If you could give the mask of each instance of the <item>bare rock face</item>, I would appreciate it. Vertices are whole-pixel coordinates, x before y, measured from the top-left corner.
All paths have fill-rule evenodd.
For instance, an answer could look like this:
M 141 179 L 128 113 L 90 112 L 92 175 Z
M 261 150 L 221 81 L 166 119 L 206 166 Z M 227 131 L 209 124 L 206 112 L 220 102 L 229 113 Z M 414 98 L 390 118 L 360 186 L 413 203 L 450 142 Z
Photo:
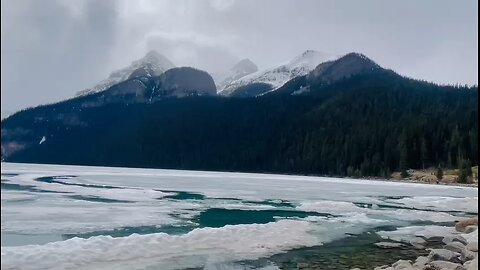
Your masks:
M 180 97 L 196 95 L 194 96 L 209 95 L 216 95 L 216 86 L 211 76 L 206 72 L 188 67 L 183 67 L 179 68 L 175 68 L 165 71 L 158 79 L 158 89 L 161 89 L 166 95 Z
M 470 219 L 466 219 L 458 221 L 455 225 L 455 229 L 460 232 L 463 232 L 468 233 L 465 231 L 468 226 L 478 226 L 478 218 L 468 218 Z M 475 230 L 471 230 L 470 232 L 474 231 Z M 473 229 L 472 227 L 471 229 Z

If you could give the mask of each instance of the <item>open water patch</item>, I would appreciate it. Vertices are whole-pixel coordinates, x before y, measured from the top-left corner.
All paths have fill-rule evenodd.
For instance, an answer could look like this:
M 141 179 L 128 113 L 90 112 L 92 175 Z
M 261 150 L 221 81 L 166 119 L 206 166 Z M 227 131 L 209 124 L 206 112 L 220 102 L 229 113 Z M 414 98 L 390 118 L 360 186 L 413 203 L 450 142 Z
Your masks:
M 48 176 L 44 177 L 41 177 L 33 179 L 38 182 L 48 183 L 52 183 L 71 186 L 77 186 L 91 188 L 115 189 L 124 189 L 121 187 L 106 185 L 85 184 L 80 183 L 76 183 L 61 181 L 57 179 L 69 179 L 74 177 L 76 176 Z
M 407 259 L 414 260 L 419 256 L 428 255 L 428 251 L 415 249 L 412 245 L 403 245 L 397 248 L 379 248 L 373 244 L 386 241 L 373 232 L 381 228 L 386 229 L 393 230 L 393 227 L 380 227 L 358 235 L 353 235 L 318 246 L 297 249 L 281 254 L 274 255 L 270 257 L 254 261 L 244 262 L 245 264 L 257 267 L 262 267 L 273 264 L 282 269 L 307 269 L 346 270 L 354 268 L 367 269 L 372 269 L 379 266 L 387 264 L 391 264 L 400 259 Z
M 193 224 L 184 224 L 180 225 L 157 225 L 145 226 L 131 226 L 118 228 L 110 230 L 103 230 L 81 233 L 71 233 L 62 235 L 64 241 L 65 240 L 77 237 L 86 239 L 91 237 L 108 235 L 115 238 L 120 237 L 125 237 L 133 234 L 137 234 L 144 235 L 158 233 L 165 233 L 171 235 L 178 235 L 185 234 L 198 227 Z
M 161 190 L 155 190 L 158 191 L 168 193 L 175 193 L 173 194 L 164 196 L 164 197 L 158 199 L 165 199 L 184 200 L 203 200 L 207 197 L 205 195 L 198 193 L 189 192 L 185 191 L 162 190 Z
M 222 227 L 228 225 L 251 224 L 264 224 L 276 221 L 277 219 L 296 218 L 305 218 L 309 216 L 326 216 L 331 217 L 333 215 L 314 212 L 309 212 L 290 210 L 276 210 L 276 209 L 260 210 L 227 209 L 220 208 L 210 208 L 200 213 L 193 221 L 199 224 L 200 227 Z
M 123 200 L 113 199 L 96 196 L 90 195 L 69 195 L 65 197 L 67 197 L 73 199 L 87 201 L 91 202 L 110 203 L 133 203 L 133 201 Z
M 25 191 L 41 193 L 70 193 L 68 192 L 62 192 L 46 190 L 37 188 L 37 187 L 30 185 L 19 185 L 21 184 L 10 183 L 2 181 L 1 184 L 1 189 L 5 190 L 20 191 Z

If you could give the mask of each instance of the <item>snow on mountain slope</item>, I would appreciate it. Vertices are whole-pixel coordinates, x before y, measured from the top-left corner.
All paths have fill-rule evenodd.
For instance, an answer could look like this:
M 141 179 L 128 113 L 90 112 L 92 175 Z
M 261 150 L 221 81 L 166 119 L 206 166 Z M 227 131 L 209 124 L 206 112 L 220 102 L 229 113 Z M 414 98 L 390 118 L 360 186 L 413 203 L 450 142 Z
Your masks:
M 324 53 L 312 50 L 307 50 L 287 63 L 282 65 L 253 73 L 242 77 L 229 83 L 222 88 L 219 93 L 221 95 L 230 96 L 234 91 L 240 87 L 254 83 L 264 83 L 272 86 L 272 90 L 276 90 L 289 80 L 295 77 L 304 75 L 313 70 L 318 64 L 335 59 L 338 57 Z
M 258 71 L 258 67 L 249 59 L 243 59 L 236 64 L 227 72 L 223 74 L 215 74 L 214 78 L 217 88 L 220 91 L 227 85 L 231 83 L 231 82 Z
M 126 80 L 132 76 L 140 75 L 145 76 L 156 76 L 160 75 L 167 70 L 176 67 L 173 63 L 164 56 L 157 52 L 153 50 L 147 53 L 144 57 L 138 60 L 132 62 L 131 65 L 116 71 L 110 74 L 109 78 L 102 81 L 93 87 L 89 89 L 87 89 L 77 92 L 76 96 L 82 96 L 93 93 L 99 92 L 107 89 L 115 84 L 119 83 Z

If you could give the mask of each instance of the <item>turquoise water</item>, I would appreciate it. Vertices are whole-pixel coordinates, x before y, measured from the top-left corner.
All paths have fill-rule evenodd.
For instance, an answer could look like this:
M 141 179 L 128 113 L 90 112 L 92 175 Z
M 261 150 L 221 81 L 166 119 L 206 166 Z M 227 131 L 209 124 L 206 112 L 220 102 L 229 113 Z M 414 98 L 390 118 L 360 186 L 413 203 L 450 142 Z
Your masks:
M 425 253 L 405 244 L 402 248 L 383 249 L 375 246 L 375 242 L 384 241 L 376 232 L 411 226 L 422 228 L 430 226 L 453 226 L 453 220 L 478 213 L 478 189 L 397 183 L 393 182 L 295 176 L 140 169 L 13 164 L 2 164 L 1 190 L 2 194 L 2 268 L 30 269 L 74 266 L 85 269 L 133 269 L 249 269 L 350 269 L 356 267 L 367 269 L 394 262 L 399 259 L 413 259 Z

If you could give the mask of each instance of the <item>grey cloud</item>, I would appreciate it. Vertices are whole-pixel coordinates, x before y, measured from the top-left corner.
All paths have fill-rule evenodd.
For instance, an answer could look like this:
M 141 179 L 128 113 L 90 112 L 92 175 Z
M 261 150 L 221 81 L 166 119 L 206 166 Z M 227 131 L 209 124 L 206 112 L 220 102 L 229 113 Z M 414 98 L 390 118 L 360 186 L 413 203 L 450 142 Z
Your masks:
M 2 109 L 14 110 L 26 107 L 60 100 L 73 95 L 79 90 L 90 87 L 113 71 L 144 55 L 149 49 L 156 49 L 178 65 L 188 65 L 214 72 L 218 72 L 230 67 L 239 59 L 249 58 L 263 68 L 285 62 L 305 50 L 313 49 L 335 54 L 341 54 L 353 51 L 363 52 L 383 66 L 391 68 L 404 75 L 441 83 L 477 83 L 478 49 L 478 26 L 477 0 L 456 1 L 452 0 L 398 1 L 369 0 L 363 1 L 279 0 L 144 0 L 140 1 L 122 0 L 44 0 L 1 0 L 2 14 L 1 42 L 2 92 Z

